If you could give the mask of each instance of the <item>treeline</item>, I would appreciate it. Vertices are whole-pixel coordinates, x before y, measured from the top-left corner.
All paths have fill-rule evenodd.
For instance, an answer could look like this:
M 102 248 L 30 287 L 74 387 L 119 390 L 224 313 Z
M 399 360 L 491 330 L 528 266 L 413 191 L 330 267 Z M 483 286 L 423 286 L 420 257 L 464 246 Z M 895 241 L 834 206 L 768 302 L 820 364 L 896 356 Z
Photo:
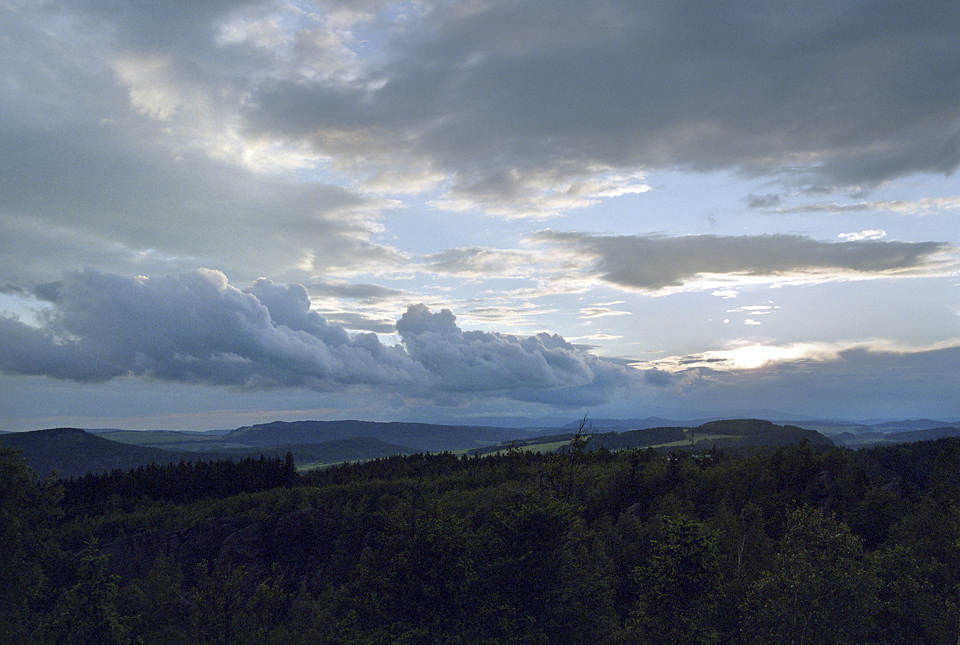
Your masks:
M 325 469 L 267 490 L 178 502 L 119 488 L 114 495 L 140 501 L 95 509 L 65 495 L 66 486 L 38 480 L 13 454 L 0 453 L 0 540 L 0 641 L 30 643 L 598 643 L 956 643 L 960 626 L 960 439 L 854 451 L 804 443 L 745 455 L 727 451 L 589 450 L 577 434 L 563 454 L 535 454 L 513 447 L 493 456 L 409 455 Z M 235 467 L 216 461 L 205 467 L 226 473 Z M 162 472 L 175 482 L 177 469 Z
M 128 507 L 130 502 L 165 501 L 176 503 L 191 502 L 206 498 L 218 498 L 291 486 L 297 483 L 299 478 L 292 454 L 288 452 L 284 459 L 266 456 L 204 461 L 181 461 L 177 464 L 151 464 L 128 470 L 116 469 L 107 473 L 92 473 L 63 481 L 63 507 L 73 514 L 86 514 L 103 512 L 108 505 Z

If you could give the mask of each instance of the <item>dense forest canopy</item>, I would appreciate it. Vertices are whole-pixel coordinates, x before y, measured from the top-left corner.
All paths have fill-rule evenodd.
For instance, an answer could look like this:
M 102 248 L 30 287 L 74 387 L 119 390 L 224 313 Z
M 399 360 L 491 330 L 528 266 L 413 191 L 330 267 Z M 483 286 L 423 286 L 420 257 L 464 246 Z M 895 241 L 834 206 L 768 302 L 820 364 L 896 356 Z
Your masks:
M 955 643 L 958 637 L 960 578 L 960 440 L 954 438 L 856 451 L 809 443 L 743 453 L 720 449 L 703 452 L 593 449 L 579 433 L 565 450 L 545 455 L 513 446 L 494 455 L 413 454 L 296 473 L 292 459 L 266 458 L 145 467 L 59 481 L 39 479 L 13 450 L 0 451 L 0 559 L 0 641 L 30 643 L 741 643 Z

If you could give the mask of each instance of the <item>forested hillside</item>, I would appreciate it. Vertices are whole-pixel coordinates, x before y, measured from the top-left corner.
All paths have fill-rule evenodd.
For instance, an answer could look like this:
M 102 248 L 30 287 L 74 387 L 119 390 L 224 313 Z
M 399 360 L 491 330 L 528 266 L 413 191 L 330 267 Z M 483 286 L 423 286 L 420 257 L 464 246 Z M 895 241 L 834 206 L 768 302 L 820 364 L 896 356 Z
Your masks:
M 705 452 L 587 449 L 586 436 L 577 434 L 565 452 L 544 455 L 513 447 L 496 455 L 409 454 L 297 474 L 289 459 L 269 458 L 144 468 L 56 482 L 39 480 L 12 451 L 0 452 L 0 560 L 0 641 L 24 643 L 662 643 L 955 643 L 958 638 L 960 577 L 960 442 L 957 438 L 856 451 L 807 442 L 743 454 L 721 448 Z
M 5 446 L 19 450 L 35 470 L 45 476 L 53 472 L 66 477 L 93 472 L 97 473 L 118 469 L 128 469 L 154 462 L 165 463 L 196 459 L 209 459 L 221 456 L 214 453 L 196 453 L 162 450 L 147 446 L 134 446 L 111 441 L 76 428 L 57 428 L 28 432 L 10 433 L 0 436 L 0 447 Z

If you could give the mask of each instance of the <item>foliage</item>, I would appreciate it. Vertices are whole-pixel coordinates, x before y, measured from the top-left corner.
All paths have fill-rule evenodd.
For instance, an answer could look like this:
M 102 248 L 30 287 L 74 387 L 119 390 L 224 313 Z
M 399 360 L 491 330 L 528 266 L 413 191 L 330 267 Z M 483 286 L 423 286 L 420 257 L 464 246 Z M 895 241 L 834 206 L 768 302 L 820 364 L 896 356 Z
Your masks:
M 765 643 L 775 642 L 808 643 L 861 643 L 867 641 L 876 612 L 877 586 L 876 574 L 871 562 L 865 557 L 860 540 L 843 524 L 819 510 L 805 506 L 788 513 L 786 532 L 779 542 L 772 562 L 755 583 L 747 600 L 748 608 L 746 615 L 748 642 Z
M 58 504 L 60 493 L 59 487 L 51 481 L 41 482 L 14 450 L 0 447 L 0 642 L 23 642 L 30 630 L 32 614 L 42 600 L 47 584 L 46 569 L 50 568 L 51 558 L 55 556 L 56 545 L 52 541 L 52 527 L 59 514 Z
M 96 542 L 92 541 L 80 554 L 75 584 L 64 592 L 41 628 L 44 641 L 71 645 L 84 645 L 90 643 L 109 645 L 126 645 L 132 642 L 130 624 L 134 618 L 130 616 L 122 616 L 118 608 L 118 577 L 106 572 L 106 557 L 97 550 Z
M 714 624 L 717 614 L 720 584 L 720 571 L 716 536 L 700 523 L 686 516 L 679 515 L 662 518 L 649 559 L 634 571 L 637 583 L 637 601 L 630 613 L 628 623 L 629 629 L 646 642 L 678 645 L 688 643 L 716 643 L 718 638 Z
M 595 435 L 577 432 L 569 450 L 547 455 L 512 447 L 493 455 L 415 454 L 326 468 L 293 478 L 289 461 L 272 459 L 149 467 L 64 482 L 62 499 L 55 484 L 39 481 L 13 452 L 0 452 L 0 517 L 2 642 L 284 643 L 662 643 L 855 642 L 952 643 L 958 639 L 960 575 L 960 515 L 956 474 L 960 469 L 960 439 L 856 451 L 806 444 L 742 453 L 591 449 Z
M 101 510 L 105 501 L 113 499 L 188 502 L 208 497 L 224 497 L 296 484 L 298 479 L 296 467 L 291 454 L 287 453 L 286 458 L 251 457 L 238 460 L 182 461 L 177 464 L 162 464 L 154 463 L 125 471 L 116 469 L 108 473 L 98 474 L 91 473 L 64 482 L 66 507 L 75 512 L 96 512 Z

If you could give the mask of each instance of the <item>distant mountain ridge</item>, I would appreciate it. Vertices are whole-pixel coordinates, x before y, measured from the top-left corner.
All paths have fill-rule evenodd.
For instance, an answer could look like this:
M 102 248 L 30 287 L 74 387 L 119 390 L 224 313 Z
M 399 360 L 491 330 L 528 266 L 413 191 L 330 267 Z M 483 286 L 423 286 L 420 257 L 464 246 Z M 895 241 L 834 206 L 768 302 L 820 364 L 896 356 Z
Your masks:
M 0 435 L 0 445 L 19 449 L 32 468 L 43 477 L 53 471 L 62 477 L 75 477 L 91 472 L 102 472 L 117 469 L 126 470 L 150 463 L 170 463 L 182 460 L 213 459 L 223 456 L 215 453 L 193 453 L 164 450 L 147 446 L 136 446 L 108 440 L 77 428 L 56 428 L 27 432 Z
M 955 437 L 960 436 L 960 428 L 954 427 L 935 427 L 927 429 L 906 431 L 890 433 L 883 436 L 883 440 L 892 443 L 911 443 L 917 441 L 924 441 L 950 437 Z
M 77 428 L 57 428 L 0 435 L 0 445 L 19 449 L 34 469 L 43 476 L 54 470 L 61 477 L 74 477 L 118 469 L 124 470 L 150 464 L 246 457 L 262 455 L 283 457 L 289 451 L 299 466 L 329 464 L 420 452 L 467 450 L 498 444 L 516 437 L 518 430 L 472 426 L 448 426 L 418 423 L 386 423 L 346 420 L 342 421 L 319 421 L 277 422 L 241 427 L 225 433 L 182 433 L 174 431 L 148 431 L 140 432 L 111 429 L 90 432 Z
M 254 446 L 264 446 L 282 444 L 314 443 L 359 437 L 369 437 L 423 451 L 438 451 L 476 448 L 496 444 L 516 438 L 518 430 L 478 426 L 460 426 L 402 422 L 376 422 L 352 420 L 333 421 L 301 421 L 287 422 L 279 421 L 242 427 L 223 435 L 223 441 Z
M 929 419 L 908 419 L 910 420 L 890 421 L 872 425 L 873 429 L 883 432 L 906 431 L 929 430 L 945 427 L 949 425 L 941 421 Z
M 290 451 L 299 467 L 318 467 L 330 464 L 419 452 L 472 451 L 488 452 L 503 449 L 513 442 L 527 444 L 554 441 L 561 443 L 580 427 L 583 419 L 551 428 L 528 429 L 466 425 L 446 425 L 410 422 L 374 422 L 357 420 L 272 422 L 213 432 L 143 431 L 108 430 L 88 431 L 76 428 L 57 428 L 26 432 L 0 433 L 0 446 L 19 448 L 33 468 L 42 475 L 55 471 L 62 477 L 74 477 L 93 472 L 135 468 L 147 464 L 249 457 L 261 455 L 282 457 Z M 585 427 L 594 438 L 591 447 L 623 448 L 653 446 L 700 449 L 712 447 L 737 449 L 748 447 L 789 445 L 805 439 L 815 444 L 831 443 L 854 448 L 960 436 L 960 422 L 954 426 L 927 419 L 885 421 L 874 426 L 834 421 L 778 423 L 759 419 L 714 419 L 694 423 L 673 421 L 656 416 L 643 419 L 587 419 Z

